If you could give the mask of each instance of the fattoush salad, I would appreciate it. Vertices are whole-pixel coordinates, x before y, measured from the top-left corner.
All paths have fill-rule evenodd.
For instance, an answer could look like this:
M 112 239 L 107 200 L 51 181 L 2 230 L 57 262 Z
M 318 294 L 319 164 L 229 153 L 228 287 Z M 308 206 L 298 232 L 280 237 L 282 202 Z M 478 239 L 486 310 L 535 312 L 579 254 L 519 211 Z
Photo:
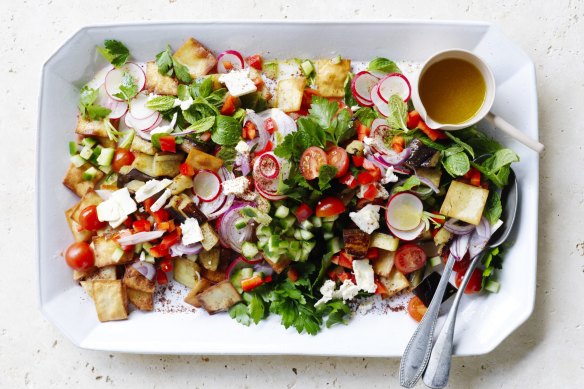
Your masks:
M 410 103 L 410 81 L 394 61 L 377 57 L 368 62 L 357 62 L 339 55 L 320 59 L 267 59 L 258 54 L 227 50 L 217 54 L 192 37 L 174 52 L 169 45 L 148 62 L 133 62 L 130 51 L 121 41 L 107 40 L 97 49 L 109 63 L 81 89 L 74 141 L 69 142 L 70 162 L 63 184 L 80 198 L 65 214 L 75 242 L 63 251 L 66 262 L 73 270 L 73 275 L 94 302 L 99 321 L 128 319 L 130 305 L 143 312 L 155 309 L 155 291 L 174 281 L 190 288 L 183 301 L 210 314 L 224 312 L 243 325 L 256 324 L 271 315 L 279 315 L 283 326 L 314 335 L 325 326 L 349 322 L 354 305 L 376 294 L 385 299 L 414 290 L 407 311 L 419 321 L 440 278 L 439 268 L 454 247 L 457 251 L 455 284 L 459 284 L 469 262 L 468 248 L 475 239 L 487 239 L 500 223 L 502 208 L 499 192 L 506 184 L 511 165 L 519 157 L 473 127 L 451 133 L 429 128 Z M 474 273 L 466 293 L 499 291 L 494 270 L 501 267 L 502 256 L 496 249 L 489 252 L 481 268 Z M 490 154 L 480 162 L 476 156 Z

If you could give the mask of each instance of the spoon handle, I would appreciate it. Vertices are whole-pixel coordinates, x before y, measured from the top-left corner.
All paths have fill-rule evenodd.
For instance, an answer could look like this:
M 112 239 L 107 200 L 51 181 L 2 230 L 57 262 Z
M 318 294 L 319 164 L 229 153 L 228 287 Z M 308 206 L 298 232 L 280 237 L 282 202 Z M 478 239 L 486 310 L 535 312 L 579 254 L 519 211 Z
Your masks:
M 451 254 L 448 259 L 438 286 L 430 304 L 425 314 L 409 342 L 405 350 L 400 363 L 400 383 L 402 387 L 410 388 L 414 386 L 422 374 L 429 360 L 432 345 L 435 326 L 442 301 L 456 257 Z
M 538 153 L 542 152 L 544 148 L 544 145 L 536 140 L 533 139 L 506 121 L 502 118 L 490 112 L 486 115 L 485 119 L 491 123 L 497 128 L 501 130 L 525 145 Z
M 474 270 L 483 256 L 482 252 L 474 257 L 467 270 L 459 288 L 445 322 L 439 334 L 432 350 L 426 370 L 423 379 L 425 385 L 431 388 L 440 389 L 446 387 L 449 379 L 453 349 L 453 339 L 458 308 L 461 298 Z

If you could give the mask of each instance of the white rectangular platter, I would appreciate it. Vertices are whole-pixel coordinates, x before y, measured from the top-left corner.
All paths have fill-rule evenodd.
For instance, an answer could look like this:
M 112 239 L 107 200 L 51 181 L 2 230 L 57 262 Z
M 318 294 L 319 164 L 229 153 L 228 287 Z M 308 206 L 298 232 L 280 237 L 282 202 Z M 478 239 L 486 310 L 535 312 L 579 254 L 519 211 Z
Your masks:
M 287 330 L 279 324 L 278 316 L 252 327 L 241 326 L 225 314 L 210 316 L 202 310 L 172 309 L 149 313 L 133 312 L 128 321 L 99 323 L 92 304 L 73 280 L 60 252 L 72 241 L 63 213 L 75 202 L 75 196 L 60 183 L 68 165 L 67 142 L 72 139 L 80 88 L 103 63 L 94 48 L 108 38 L 124 41 L 137 61 L 151 59 L 169 43 L 175 49 L 189 36 L 193 36 L 212 50 L 234 49 L 248 55 L 259 53 L 267 58 L 305 58 L 330 57 L 338 54 L 356 61 L 367 61 L 378 56 L 400 61 L 422 62 L 436 51 L 452 48 L 470 49 L 484 58 L 492 68 L 497 82 L 497 94 L 493 111 L 532 137 L 538 138 L 537 99 L 534 66 L 525 53 L 494 27 L 485 23 L 398 21 L 377 22 L 190 22 L 127 24 L 84 27 L 65 42 L 43 66 L 38 126 L 37 163 L 37 251 L 40 306 L 43 313 L 74 343 L 83 348 L 138 353 L 181 354 L 282 354 L 399 357 L 417 324 L 403 311 L 356 315 L 347 326 L 338 325 L 315 336 L 300 335 L 292 328 Z M 512 236 L 513 246 L 508 250 L 500 277 L 502 288 L 498 294 L 488 294 L 464 299 L 459 314 L 456 337 L 458 355 L 475 355 L 490 352 L 529 317 L 534 307 L 537 253 L 538 184 L 538 155 L 482 124 L 496 138 L 519 153 L 521 160 L 515 167 L 520 186 L 520 206 L 517 224 Z M 173 292 L 179 301 L 181 289 L 177 286 Z

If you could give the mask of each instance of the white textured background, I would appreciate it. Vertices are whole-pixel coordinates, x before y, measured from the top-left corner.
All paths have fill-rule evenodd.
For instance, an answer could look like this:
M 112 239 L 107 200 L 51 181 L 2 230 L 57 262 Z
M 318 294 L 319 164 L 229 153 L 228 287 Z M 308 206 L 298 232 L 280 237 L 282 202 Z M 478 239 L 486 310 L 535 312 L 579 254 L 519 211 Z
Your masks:
M 584 2 L 576 0 L 502 1 L 388 1 L 264 1 L 110 0 L 77 1 L 55 0 L 34 1 L 0 0 L 0 145 L 0 264 L 0 388 L 119 387 L 231 388 L 288 387 L 398 388 L 398 360 L 361 358 L 146 356 L 101 353 L 77 349 L 43 318 L 37 309 L 33 236 L 34 154 L 37 93 L 41 64 L 67 37 L 84 25 L 116 21 L 178 19 L 381 19 L 404 18 L 485 20 L 495 23 L 527 52 L 537 64 L 541 137 L 547 148 L 541 158 L 540 212 L 537 304 L 533 316 L 492 353 L 486 356 L 456 359 L 453 365 L 452 388 L 584 388 L 584 213 L 584 133 L 582 104 L 584 97 Z

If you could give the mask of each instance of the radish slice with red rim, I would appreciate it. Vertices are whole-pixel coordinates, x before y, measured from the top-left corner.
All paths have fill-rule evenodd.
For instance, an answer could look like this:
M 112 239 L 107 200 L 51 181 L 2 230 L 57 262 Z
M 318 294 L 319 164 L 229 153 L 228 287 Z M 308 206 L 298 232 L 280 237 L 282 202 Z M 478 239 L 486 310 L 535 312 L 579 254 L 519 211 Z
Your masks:
M 361 71 L 354 76 L 351 83 L 351 90 L 354 96 L 360 100 L 367 103 L 372 103 L 371 96 L 371 92 L 374 86 L 379 82 L 379 78 L 367 71 Z
M 383 101 L 379 95 L 378 91 L 379 89 L 379 84 L 378 84 L 373 87 L 373 88 L 371 92 L 371 99 L 373 103 L 377 109 L 380 114 L 385 117 L 389 116 L 391 112 L 387 103 L 387 102 Z
M 278 177 L 280 170 L 279 164 L 276 158 L 272 155 L 268 153 L 263 153 L 259 158 L 259 172 L 264 178 L 271 179 Z
M 370 127 L 371 129 L 371 134 L 374 134 L 378 127 L 383 126 L 388 126 L 388 123 L 386 119 L 378 118 L 377 118 L 373 120 Z
M 408 192 L 399 192 L 391 197 L 388 203 L 386 211 L 386 220 L 388 227 L 398 230 L 405 231 L 416 229 L 422 220 L 423 210 L 423 203 L 417 196 Z
M 143 119 L 138 119 L 132 116 L 131 113 L 127 113 L 124 120 L 126 125 L 130 128 L 132 128 L 138 131 L 148 131 L 152 129 L 156 126 L 161 123 L 162 119 L 160 113 L 156 112 L 155 114 Z
M 108 65 L 100 70 L 94 75 L 93 79 L 86 84 L 89 88 L 96 89 L 100 88 L 104 83 L 107 75 L 110 71 L 114 68 L 113 65 Z
M 234 50 L 228 50 L 219 54 L 217 58 L 217 67 L 218 73 L 227 73 L 231 70 L 240 70 L 244 68 L 244 61 L 242 55 L 238 52 Z M 228 65 L 226 68 L 226 63 L 231 63 L 232 68 L 228 69 Z
M 413 229 L 409 230 L 402 230 L 396 229 L 390 226 L 388 226 L 393 235 L 399 239 L 405 241 L 411 241 L 416 239 L 421 234 L 425 227 L 425 224 L 422 220 L 419 225 Z
M 193 190 L 195 194 L 199 197 L 201 201 L 206 202 L 210 202 L 216 199 L 221 193 L 221 180 L 219 176 L 215 173 L 211 171 L 206 170 L 202 170 L 197 173 L 193 179 Z
M 289 165 L 286 161 L 275 156 L 272 151 L 261 155 L 269 155 L 277 161 L 279 168 L 279 173 L 273 178 L 267 178 L 262 174 L 260 162 L 261 158 L 257 158 L 253 167 L 253 175 L 255 187 L 259 194 L 270 200 L 278 200 L 286 198 L 287 196 L 279 194 L 278 189 L 279 177 L 281 173 L 282 179 L 288 178 L 289 172 Z
M 261 112 L 257 114 L 261 121 L 262 126 L 265 130 L 265 124 L 266 120 L 270 118 L 274 121 L 277 132 L 281 134 L 282 138 L 292 133 L 297 131 L 297 127 L 296 123 L 293 118 L 281 110 L 276 108 L 272 108 Z
M 365 107 L 372 107 L 374 103 L 369 100 L 365 100 L 358 98 L 360 97 L 354 96 L 355 100 L 357 101 L 358 105 Z
M 147 118 L 156 113 L 156 111 L 146 107 L 146 103 L 148 102 L 148 96 L 144 93 L 139 93 L 131 100 L 129 106 L 129 110 L 132 116 L 137 119 L 143 119 Z
M 126 74 L 127 74 L 132 78 L 134 83 L 137 85 L 138 91 L 142 91 L 145 85 L 146 79 L 145 74 L 141 67 L 133 63 L 127 63 L 119 68 L 114 68 L 107 73 L 105 80 L 105 87 L 108 94 L 112 99 L 119 101 L 124 100 L 113 95 L 120 93 L 120 86 L 122 83 Z
M 118 101 L 111 98 L 108 94 L 103 84 L 98 89 L 97 105 L 110 109 L 111 111 L 107 118 L 114 119 L 118 119 L 122 117 L 126 113 L 128 108 L 128 104 L 123 101 Z
M 392 95 L 396 94 L 400 96 L 404 102 L 408 101 L 411 95 L 411 87 L 409 82 L 407 78 L 403 75 L 399 73 L 392 73 L 384 77 L 379 83 L 378 94 L 381 99 L 386 103 L 388 103 L 389 99 Z

